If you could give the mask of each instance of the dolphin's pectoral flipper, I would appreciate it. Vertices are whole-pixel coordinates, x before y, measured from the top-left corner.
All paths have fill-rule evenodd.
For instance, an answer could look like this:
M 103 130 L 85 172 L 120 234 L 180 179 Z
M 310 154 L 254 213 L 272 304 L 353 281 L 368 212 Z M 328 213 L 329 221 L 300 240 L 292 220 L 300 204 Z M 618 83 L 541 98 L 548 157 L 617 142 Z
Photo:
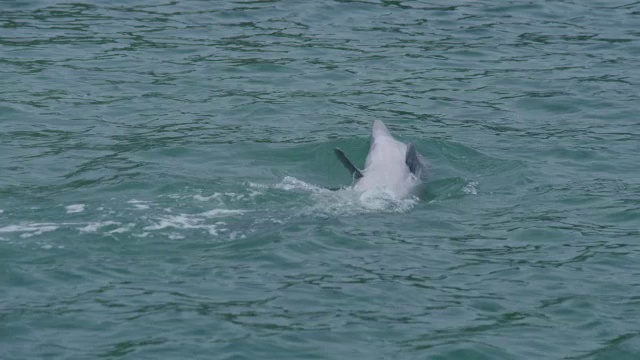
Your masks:
M 360 170 L 355 166 L 353 164 L 347 157 L 343 151 L 339 148 L 335 148 L 334 151 L 336 155 L 343 165 L 349 170 L 351 174 L 356 180 L 362 177 L 363 176 L 361 170 Z
M 422 169 L 422 162 L 413 144 L 408 144 L 407 149 L 405 161 L 406 164 L 409 168 L 410 172 L 419 177 Z

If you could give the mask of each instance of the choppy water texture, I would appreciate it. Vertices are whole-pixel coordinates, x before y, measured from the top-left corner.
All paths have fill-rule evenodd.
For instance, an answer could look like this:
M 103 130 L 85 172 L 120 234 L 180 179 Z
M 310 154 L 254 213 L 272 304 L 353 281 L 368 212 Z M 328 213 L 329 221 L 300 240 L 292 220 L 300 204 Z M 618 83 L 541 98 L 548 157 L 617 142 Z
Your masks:
M 0 358 L 265 359 L 640 359 L 640 178 L 637 173 L 640 162 L 640 3 L 628 1 L 170 1 L 0 1 Z M 326 190 L 352 181 L 331 151 L 338 145 L 361 165 L 366 154 L 371 122 L 381 118 L 398 138 L 412 142 L 430 161 L 430 177 L 422 196 L 397 202 L 380 195 Z

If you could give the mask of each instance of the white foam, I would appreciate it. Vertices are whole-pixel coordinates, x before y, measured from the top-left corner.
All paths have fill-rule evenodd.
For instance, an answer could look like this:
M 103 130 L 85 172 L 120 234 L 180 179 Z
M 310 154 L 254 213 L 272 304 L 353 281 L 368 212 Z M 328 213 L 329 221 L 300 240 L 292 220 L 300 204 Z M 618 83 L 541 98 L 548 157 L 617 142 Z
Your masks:
M 269 218 L 256 219 L 255 222 L 256 223 L 258 224 L 263 223 L 282 224 L 284 224 L 284 221 L 280 219 L 272 217 L 267 217 Z
M 121 224 L 119 222 L 111 221 L 105 221 L 103 222 L 98 222 L 90 223 L 84 227 L 77 229 L 81 232 L 87 233 L 94 232 L 98 231 L 100 228 L 111 225 L 117 225 Z
M 337 191 L 333 191 L 307 183 L 294 177 L 286 176 L 281 182 L 273 186 L 273 188 L 289 191 L 303 191 L 311 193 L 311 198 L 315 203 L 309 207 L 300 210 L 300 213 L 307 215 L 320 215 L 327 216 L 354 215 L 373 212 L 384 212 L 403 213 L 412 209 L 420 200 L 416 197 L 412 197 L 404 199 L 398 199 L 391 193 L 382 189 L 371 189 L 363 192 L 354 190 L 352 186 Z M 256 184 L 249 184 L 256 187 Z
M 198 201 L 210 201 L 211 199 L 215 199 L 219 200 L 220 198 L 220 194 L 218 193 L 216 193 L 210 196 L 194 195 L 193 198 Z
M 246 237 L 246 235 L 238 231 L 234 231 L 229 234 L 229 236 L 230 240 L 243 239 L 247 238 Z
M 193 199 L 205 202 L 213 200 L 223 203 L 226 201 L 235 202 L 242 201 L 246 201 L 251 199 L 258 195 L 263 194 L 260 192 L 249 188 L 249 192 L 247 194 L 232 192 L 227 192 L 221 193 L 217 192 L 212 194 L 208 196 L 204 196 L 199 194 L 193 195 Z
M 202 216 L 209 217 L 215 217 L 226 216 L 242 214 L 246 212 L 245 210 L 241 210 L 221 209 L 214 209 L 209 211 L 201 213 Z
M 33 236 L 34 235 L 39 235 L 45 232 L 49 232 L 58 229 L 59 225 L 52 223 L 24 223 L 19 225 L 10 225 L 0 228 L 0 233 L 6 233 L 19 232 L 23 233 L 20 236 L 24 238 Z
M 143 230 L 151 231 L 164 230 L 169 228 L 180 229 L 201 229 L 206 231 L 211 235 L 215 236 L 220 233 L 228 231 L 226 222 L 218 221 L 215 224 L 207 223 L 207 219 L 225 217 L 242 214 L 246 212 L 245 210 L 223 209 L 214 209 L 198 214 L 185 214 L 161 216 L 156 219 L 154 224 L 144 227 Z M 178 239 L 180 235 L 174 232 L 165 234 L 171 238 Z
M 73 204 L 65 207 L 67 211 L 65 212 L 68 214 L 83 212 L 85 209 L 85 204 Z
M 159 218 L 156 224 L 144 227 L 144 230 L 159 230 L 164 229 L 169 227 L 180 228 L 193 228 L 198 226 L 198 224 L 202 222 L 202 219 L 191 219 L 185 215 L 178 215 L 176 216 L 168 216 Z
M 471 195 L 477 195 L 477 191 L 476 187 L 478 184 L 479 183 L 475 181 L 471 181 L 462 189 L 466 194 Z
M 110 234 L 119 233 L 123 233 L 131 230 L 135 225 L 134 223 L 130 223 L 123 226 L 107 232 Z
M 382 211 L 397 212 L 401 213 L 409 210 L 417 203 L 418 199 L 414 197 L 403 199 L 397 199 L 394 194 L 388 192 L 383 190 L 376 189 L 363 192 L 359 198 L 360 202 L 364 208 L 373 211 Z
M 245 195 L 232 192 L 225 192 L 223 195 L 232 201 L 239 201 L 244 199 L 245 197 Z
M 361 192 L 348 188 L 332 192 L 322 193 L 314 195 L 315 204 L 308 210 L 311 214 L 336 216 L 349 215 L 354 215 L 377 212 L 404 213 L 412 209 L 419 201 L 416 197 L 398 200 L 394 195 L 382 190 L 370 190 Z
M 315 193 L 324 192 L 328 192 L 329 190 L 310 184 L 291 176 L 286 176 L 282 181 L 274 186 L 274 188 L 288 191 L 295 190 L 300 190 L 307 191 Z
M 149 203 L 148 201 L 144 201 L 133 199 L 132 199 L 127 202 L 128 203 L 133 205 L 135 209 L 140 210 L 145 210 L 150 208 Z
M 0 209 L 0 214 L 4 213 L 4 210 L 2 209 Z
M 270 187 L 269 185 L 257 183 L 251 182 L 247 182 L 246 184 L 250 187 L 252 188 L 267 189 Z
M 214 236 L 218 235 L 219 227 L 215 224 L 208 224 L 204 223 L 205 219 L 184 214 L 181 215 L 169 216 L 159 218 L 157 223 L 143 228 L 145 230 L 162 230 L 167 228 L 186 229 L 202 229 L 207 231 L 210 235 Z

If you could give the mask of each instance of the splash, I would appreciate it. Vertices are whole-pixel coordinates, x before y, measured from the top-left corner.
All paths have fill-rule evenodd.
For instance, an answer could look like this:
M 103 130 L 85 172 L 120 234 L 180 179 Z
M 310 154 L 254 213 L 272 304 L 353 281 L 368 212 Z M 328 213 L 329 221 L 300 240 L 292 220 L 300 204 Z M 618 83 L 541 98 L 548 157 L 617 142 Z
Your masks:
M 476 187 L 478 184 L 478 182 L 476 181 L 471 181 L 463 187 L 462 190 L 465 194 L 470 195 L 477 195 L 477 191 Z
M 298 190 L 314 193 L 324 193 L 329 192 L 329 190 L 310 184 L 291 176 L 285 176 L 282 181 L 274 186 L 274 188 L 283 190 L 287 191 Z
M 22 238 L 46 239 L 49 232 L 58 231 L 71 231 L 70 235 L 116 237 L 124 240 L 127 236 L 144 238 L 157 236 L 177 240 L 188 238 L 192 234 L 203 233 L 222 239 L 239 241 L 252 234 L 267 231 L 277 231 L 282 225 L 305 218 L 321 218 L 343 216 L 353 216 L 370 213 L 404 213 L 410 211 L 418 202 L 417 197 L 399 200 L 382 189 L 373 189 L 362 192 L 349 187 L 334 191 L 312 184 L 291 176 L 286 176 L 279 182 L 270 184 L 244 183 L 244 188 L 231 191 L 197 192 L 188 194 L 177 194 L 163 195 L 154 199 L 118 199 L 112 204 L 73 204 L 65 206 L 67 217 L 72 217 L 81 212 L 88 221 L 74 222 L 64 221 L 32 222 L 20 222 L 0 228 L 0 240 L 5 241 Z
M 271 186 L 272 188 L 286 191 L 308 193 L 310 196 L 311 204 L 300 210 L 299 213 L 306 216 L 337 216 L 354 215 L 379 212 L 398 213 L 409 212 L 418 202 L 418 198 L 414 197 L 403 199 L 397 199 L 389 192 L 382 189 L 371 189 L 363 192 L 354 190 L 353 187 L 346 187 L 336 191 L 332 191 L 325 188 L 314 185 L 290 176 L 285 176 L 281 182 Z M 250 184 L 250 186 L 256 186 L 256 184 Z M 261 188 L 265 185 L 257 185 Z
M 405 213 L 412 209 L 418 202 L 418 198 L 411 198 L 398 200 L 391 193 L 378 189 L 374 189 L 363 192 L 357 191 L 351 188 L 346 188 L 338 191 L 314 195 L 315 204 L 309 209 L 311 214 L 319 214 L 333 216 L 356 215 L 370 213 Z

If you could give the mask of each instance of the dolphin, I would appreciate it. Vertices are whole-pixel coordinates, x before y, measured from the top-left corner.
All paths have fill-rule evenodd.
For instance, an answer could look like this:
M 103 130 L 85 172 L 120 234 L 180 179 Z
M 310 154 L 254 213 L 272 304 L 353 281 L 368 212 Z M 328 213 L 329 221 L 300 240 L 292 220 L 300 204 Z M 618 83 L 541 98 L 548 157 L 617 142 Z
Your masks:
M 395 139 L 381 120 L 375 120 L 373 124 L 370 143 L 370 149 L 367 155 L 364 170 L 359 170 L 340 148 L 335 148 L 334 151 L 337 157 L 356 181 L 353 187 L 354 190 L 363 192 L 376 189 L 384 191 L 396 199 L 403 199 L 414 195 L 426 173 L 426 163 L 423 157 L 416 150 L 412 144 L 406 144 Z

